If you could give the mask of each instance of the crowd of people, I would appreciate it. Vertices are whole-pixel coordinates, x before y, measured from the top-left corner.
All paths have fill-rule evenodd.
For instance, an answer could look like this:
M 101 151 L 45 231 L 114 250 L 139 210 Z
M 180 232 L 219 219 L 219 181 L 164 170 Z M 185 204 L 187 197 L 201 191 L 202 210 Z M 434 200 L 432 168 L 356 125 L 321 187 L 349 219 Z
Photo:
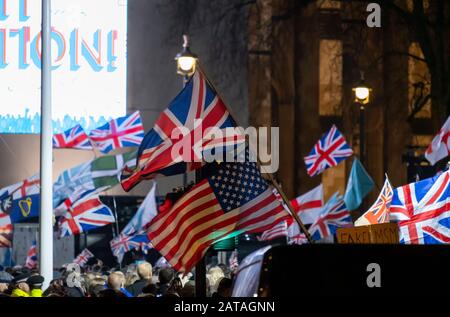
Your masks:
M 0 297 L 105 297 L 109 298 L 142 297 L 195 297 L 195 280 L 192 273 L 185 275 L 176 273 L 171 267 L 154 268 L 149 262 L 144 261 L 119 269 L 88 267 L 80 270 L 71 270 L 69 265 L 59 270 L 60 276 L 51 281 L 48 288 L 43 289 L 44 278 L 40 276 L 37 270 L 31 270 L 25 267 L 2 268 L 0 272 Z M 207 296 L 214 297 L 231 297 L 233 273 L 226 265 L 220 264 L 208 269 L 206 274 Z

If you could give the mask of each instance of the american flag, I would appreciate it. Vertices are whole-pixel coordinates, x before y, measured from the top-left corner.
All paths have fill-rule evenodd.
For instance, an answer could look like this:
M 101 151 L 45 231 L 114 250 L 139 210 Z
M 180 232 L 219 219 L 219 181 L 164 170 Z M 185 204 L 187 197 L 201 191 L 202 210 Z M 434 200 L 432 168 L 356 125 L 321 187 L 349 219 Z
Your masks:
M 344 137 L 334 124 L 329 131 L 315 144 L 308 156 L 304 157 L 308 175 L 312 177 L 321 173 L 327 168 L 336 166 L 343 160 L 354 153 L 347 143 Z
M 9 248 L 12 246 L 13 226 L 10 217 L 7 213 L 5 213 L 0 210 L 0 247 L 4 247 Z
M 311 235 L 313 240 L 319 240 L 335 234 L 338 227 L 352 227 L 352 219 L 350 213 L 347 209 L 344 202 L 342 197 L 336 192 L 328 201 L 325 206 L 321 214 L 318 219 L 309 229 Z
M 243 141 L 243 137 L 237 133 L 230 133 L 222 137 L 218 137 L 211 143 L 211 133 L 206 132 L 214 126 L 223 132 L 231 130 L 225 128 L 235 127 L 236 125 L 225 105 L 209 83 L 203 73 L 196 71 L 184 88 L 170 104 L 157 120 L 154 127 L 147 133 L 138 150 L 137 166 L 135 170 L 124 169 L 122 175 L 122 186 L 127 192 L 142 180 L 153 178 L 159 174 L 168 176 L 178 174 L 201 167 L 201 149 L 210 148 L 223 149 Z M 174 158 L 172 153 L 178 153 L 175 149 L 182 147 L 187 148 L 191 149 L 182 155 L 178 154 Z M 180 136 L 182 126 L 186 130 L 184 135 Z M 201 119 L 201 126 L 197 125 Z
M 255 163 L 246 162 L 242 163 L 225 163 L 217 164 L 213 173 L 198 183 L 175 203 L 171 209 L 164 213 L 160 213 L 152 220 L 148 229 L 148 236 L 154 246 L 169 262 L 178 272 L 189 272 L 212 244 L 220 239 L 234 236 L 246 232 L 252 233 L 261 232 L 268 229 L 279 222 L 287 219 L 288 215 L 281 204 L 273 193 L 273 189 L 262 177 Z
M 84 267 L 90 259 L 94 257 L 94 255 L 91 251 L 86 248 L 73 260 L 73 263 L 75 263 L 79 265 L 80 267 Z
M 126 147 L 135 147 L 140 145 L 144 136 L 144 130 L 139 111 L 133 112 L 133 114 L 115 119 L 98 128 L 91 131 L 89 137 L 93 145 L 103 153 L 107 153 L 115 149 Z
M 393 190 L 389 181 L 387 177 L 385 182 L 377 199 L 374 204 L 370 207 L 368 211 L 355 221 L 355 226 L 362 226 L 389 222 L 389 211 L 393 196 Z
M 400 242 L 407 244 L 435 244 L 450 243 L 450 192 L 449 188 L 450 176 L 450 171 L 446 171 L 440 175 L 403 186 L 395 189 L 390 209 L 390 219 L 398 222 L 400 233 Z
M 238 255 L 236 250 L 234 250 L 231 255 L 229 259 L 229 266 L 230 270 L 235 271 L 237 270 L 239 265 L 238 260 Z
M 287 236 L 287 232 L 288 228 L 287 223 L 286 221 L 282 221 L 275 225 L 271 228 L 263 232 L 258 238 L 259 241 L 270 241 L 274 239 L 285 237 Z
M 69 148 L 85 150 L 93 150 L 92 146 L 88 136 L 80 125 L 76 125 L 76 126 L 63 132 L 64 133 L 55 134 L 53 137 L 53 148 Z
M 67 206 L 67 210 L 63 215 L 60 221 L 61 237 L 78 234 L 84 232 L 115 222 L 115 219 L 111 210 L 101 202 L 98 196 L 91 196 L 78 201 L 71 206 Z
M 32 269 L 36 268 L 38 263 L 37 254 L 37 250 L 36 241 L 34 240 L 27 254 L 26 262 L 25 263 L 25 267 Z

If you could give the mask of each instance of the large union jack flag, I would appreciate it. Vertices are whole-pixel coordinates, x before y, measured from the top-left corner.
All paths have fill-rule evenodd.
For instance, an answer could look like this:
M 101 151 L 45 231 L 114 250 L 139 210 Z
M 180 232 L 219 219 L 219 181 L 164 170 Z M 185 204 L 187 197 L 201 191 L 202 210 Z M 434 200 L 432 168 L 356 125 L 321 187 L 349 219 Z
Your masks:
M 107 153 L 117 148 L 130 147 L 135 147 L 140 145 L 144 136 L 144 130 L 139 111 L 133 112 L 133 114 L 115 119 L 98 128 L 91 131 L 89 137 L 95 147 L 103 153 Z
M 97 195 L 77 201 L 72 205 L 67 207 L 67 211 L 64 213 L 60 222 L 61 237 L 78 234 L 84 232 L 115 222 L 115 219 L 111 210 L 101 202 Z
M 377 199 L 374 204 L 370 207 L 368 211 L 355 221 L 355 226 L 360 226 L 376 224 L 385 223 L 389 222 L 389 211 L 393 197 L 393 190 L 391 185 L 387 177 L 386 178 L 384 185 Z
M 336 166 L 343 160 L 354 153 L 347 143 L 344 137 L 334 124 L 329 131 L 315 144 L 308 156 L 304 157 L 308 175 L 312 177 L 321 173 L 327 168 Z
M 390 216 L 391 220 L 398 221 L 398 225 L 400 230 L 400 242 L 406 244 L 435 244 L 450 243 L 450 191 L 449 187 L 450 177 L 450 171 L 446 171 L 440 175 L 403 186 L 394 190 L 394 195 L 390 209 Z
M 338 227 L 353 227 L 352 220 L 350 213 L 347 209 L 344 202 L 342 197 L 336 192 L 328 201 L 325 205 L 323 210 L 316 222 L 312 224 L 309 230 L 313 240 L 319 240 L 335 234 Z
M 69 148 L 85 150 L 93 150 L 92 146 L 88 136 L 80 125 L 76 125 L 76 126 L 63 132 L 64 133 L 55 134 L 53 137 L 53 148 Z
M 138 150 L 137 165 L 135 170 L 124 169 L 122 176 L 122 186 L 127 192 L 143 179 L 152 179 L 158 174 L 169 176 L 182 173 L 188 170 L 192 170 L 201 167 L 202 149 L 217 149 L 236 144 L 242 138 L 238 133 L 234 134 L 234 129 L 226 129 L 236 126 L 235 122 L 221 99 L 208 82 L 204 74 L 197 70 L 182 90 L 157 120 L 154 127 L 147 133 Z M 218 128 L 224 135 L 215 138 L 211 137 L 214 133 L 211 128 Z M 175 149 L 182 148 L 188 150 L 181 154 Z

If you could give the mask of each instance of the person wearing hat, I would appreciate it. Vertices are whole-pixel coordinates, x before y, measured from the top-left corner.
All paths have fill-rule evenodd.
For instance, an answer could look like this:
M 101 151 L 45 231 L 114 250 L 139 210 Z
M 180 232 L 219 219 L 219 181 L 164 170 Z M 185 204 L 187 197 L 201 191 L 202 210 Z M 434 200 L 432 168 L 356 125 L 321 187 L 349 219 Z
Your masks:
M 29 296 L 30 289 L 27 283 L 27 279 L 30 277 L 30 273 L 21 273 L 14 277 L 12 281 L 13 286 L 13 290 L 11 294 L 11 297 L 29 297 L 30 295 Z
M 9 285 L 11 282 L 13 278 L 10 274 L 4 271 L 0 271 L 0 297 L 10 296 L 6 293 L 8 291 Z
M 43 292 L 42 290 L 42 286 L 44 281 L 44 277 L 40 275 L 32 275 L 32 276 L 28 278 L 26 282 L 29 286 L 30 290 L 31 288 L 30 295 L 32 297 L 42 297 Z

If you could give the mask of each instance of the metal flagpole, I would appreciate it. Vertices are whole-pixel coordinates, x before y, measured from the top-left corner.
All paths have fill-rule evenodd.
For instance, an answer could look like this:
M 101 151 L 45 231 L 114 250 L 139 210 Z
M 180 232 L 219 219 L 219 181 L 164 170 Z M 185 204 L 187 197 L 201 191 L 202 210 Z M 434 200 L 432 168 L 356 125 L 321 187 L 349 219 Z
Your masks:
M 53 278 L 53 231 L 52 178 L 52 131 L 51 84 L 51 0 L 42 0 L 42 52 L 41 75 L 41 118 L 40 151 L 40 222 L 39 226 L 40 234 L 40 249 L 39 260 L 40 274 L 45 278 L 43 288 L 46 289 Z

